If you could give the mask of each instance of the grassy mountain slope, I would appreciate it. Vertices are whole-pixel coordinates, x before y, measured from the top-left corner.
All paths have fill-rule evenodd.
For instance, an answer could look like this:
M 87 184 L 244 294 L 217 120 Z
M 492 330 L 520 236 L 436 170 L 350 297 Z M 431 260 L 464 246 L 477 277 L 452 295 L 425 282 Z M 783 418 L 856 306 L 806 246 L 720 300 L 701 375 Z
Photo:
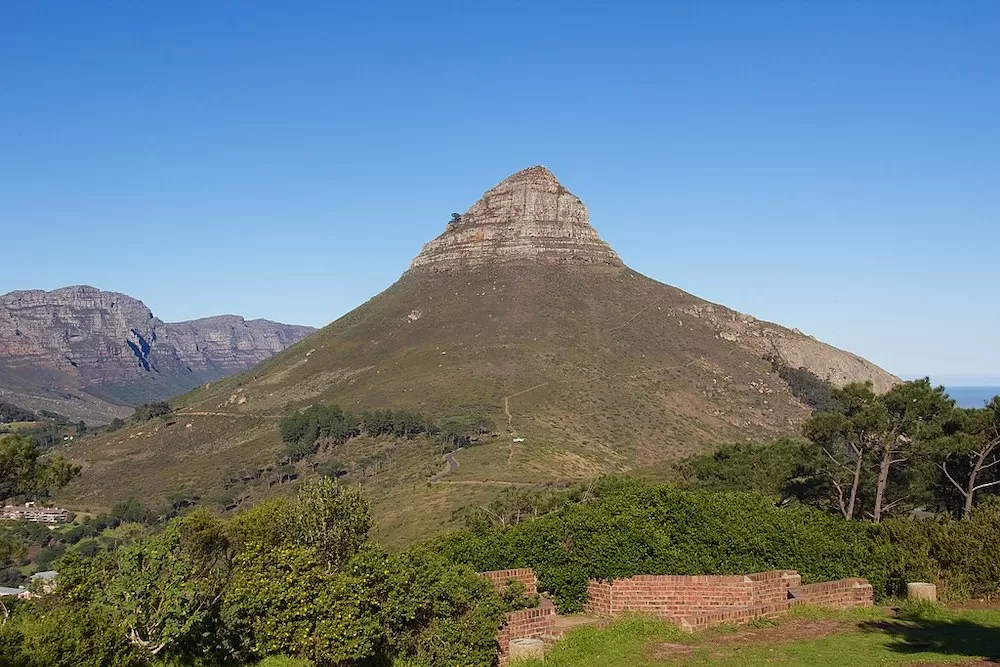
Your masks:
M 178 498 L 195 496 L 222 507 L 234 501 L 224 483 L 279 460 L 283 452 L 276 426 L 279 417 L 316 402 L 337 403 L 353 411 L 381 407 L 414 408 L 439 418 L 472 414 L 488 416 L 500 436 L 458 455 L 461 467 L 441 486 L 466 481 L 525 483 L 575 479 L 668 461 L 724 440 L 764 437 L 793 430 L 809 414 L 761 357 L 719 336 L 709 322 L 688 314 L 704 301 L 626 269 L 577 270 L 554 266 L 534 266 L 444 274 L 407 273 L 391 288 L 312 336 L 248 372 L 196 390 L 177 401 L 178 414 L 167 421 L 149 423 L 80 444 L 70 454 L 85 464 L 84 478 L 70 489 L 65 501 L 104 507 L 123 497 Z M 428 451 L 419 466 L 440 467 L 440 451 Z

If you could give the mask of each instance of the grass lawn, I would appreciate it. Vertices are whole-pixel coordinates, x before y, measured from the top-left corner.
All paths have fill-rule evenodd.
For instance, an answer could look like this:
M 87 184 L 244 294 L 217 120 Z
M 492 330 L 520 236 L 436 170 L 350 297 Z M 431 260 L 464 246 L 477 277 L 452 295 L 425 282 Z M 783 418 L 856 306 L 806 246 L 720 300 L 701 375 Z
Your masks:
M 900 609 L 896 614 L 877 608 L 837 612 L 798 607 L 778 621 L 760 621 L 741 627 L 722 627 L 691 635 L 659 620 L 638 616 L 622 618 L 607 628 L 582 627 L 572 631 L 551 649 L 544 662 L 517 662 L 518 667 L 592 667 L 659 665 L 848 665 L 857 666 L 925 663 L 936 664 L 956 664 L 1000 659 L 1000 609 L 963 610 L 925 605 Z

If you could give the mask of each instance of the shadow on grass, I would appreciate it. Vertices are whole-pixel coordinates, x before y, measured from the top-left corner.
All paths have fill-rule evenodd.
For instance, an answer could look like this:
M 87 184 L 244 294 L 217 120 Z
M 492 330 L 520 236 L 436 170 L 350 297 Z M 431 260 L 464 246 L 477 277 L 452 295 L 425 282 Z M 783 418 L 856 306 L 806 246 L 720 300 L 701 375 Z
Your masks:
M 991 662 L 1000 663 L 1000 628 L 983 625 L 968 620 L 958 619 L 937 619 L 921 618 L 908 621 L 899 620 L 869 621 L 860 623 L 858 627 L 864 631 L 881 633 L 893 637 L 894 641 L 886 647 L 891 651 L 904 654 L 916 654 L 930 652 L 948 655 L 984 658 Z

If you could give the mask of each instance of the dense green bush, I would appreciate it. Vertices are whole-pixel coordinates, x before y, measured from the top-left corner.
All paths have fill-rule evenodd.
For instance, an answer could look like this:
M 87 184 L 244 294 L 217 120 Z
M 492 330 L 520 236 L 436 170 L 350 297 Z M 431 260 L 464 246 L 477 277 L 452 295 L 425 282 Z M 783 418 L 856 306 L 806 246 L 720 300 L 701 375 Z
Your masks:
M 681 461 L 677 466 L 686 486 L 694 490 L 719 491 L 743 491 L 774 495 L 783 495 L 788 491 L 789 481 L 795 478 L 801 465 L 805 443 L 799 440 L 783 439 L 772 442 L 758 443 L 738 443 L 723 445 L 713 452 L 692 456 Z
M 770 498 L 754 494 L 690 492 L 632 481 L 606 480 L 589 501 L 568 505 L 558 512 L 512 527 L 455 533 L 434 540 L 435 548 L 479 570 L 531 567 L 538 573 L 540 589 L 551 593 L 561 610 L 577 610 L 585 600 L 586 580 L 624 578 L 640 574 L 734 574 L 779 569 L 798 569 L 806 582 L 860 576 L 869 579 L 880 597 L 886 590 L 884 555 L 887 546 L 874 525 L 839 520 L 820 511 L 804 506 L 778 508 Z
M 76 605 L 50 604 L 55 600 L 44 600 L 38 603 L 19 605 L 7 623 L 0 627 L 0 657 L 5 667 L 50 667 L 54 665 L 68 665 L 83 667 L 140 667 L 148 664 L 143 657 L 114 626 L 115 617 L 107 610 L 97 607 L 89 608 Z
M 925 581 L 937 584 L 942 598 L 953 600 L 999 596 L 1000 590 L 1000 498 L 990 497 L 974 509 L 966 520 L 954 520 L 946 518 L 920 519 L 909 517 L 892 519 L 883 524 L 885 539 L 891 546 L 887 568 L 890 594 L 903 596 L 907 581 Z
M 492 664 L 496 654 L 495 636 L 510 605 L 475 571 L 422 548 L 391 556 L 367 537 L 371 524 L 368 507 L 356 488 L 341 487 L 327 478 L 304 486 L 296 499 L 273 499 L 227 522 L 200 508 L 165 525 L 163 529 L 116 549 L 84 556 L 76 549 L 58 561 L 59 586 L 40 601 L 19 604 L 0 633 L 0 664 L 24 667 L 47 665 L 197 665 L 202 666 L 250 664 L 271 656 L 290 656 L 320 666 L 374 664 L 454 667 Z

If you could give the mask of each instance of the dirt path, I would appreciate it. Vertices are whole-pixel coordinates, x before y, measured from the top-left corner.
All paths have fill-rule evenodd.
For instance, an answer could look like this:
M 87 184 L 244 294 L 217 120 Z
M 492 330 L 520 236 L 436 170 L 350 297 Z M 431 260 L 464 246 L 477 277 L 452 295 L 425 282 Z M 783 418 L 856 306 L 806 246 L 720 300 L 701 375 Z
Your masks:
M 239 417 L 252 417 L 272 419 L 282 419 L 286 415 L 275 415 L 251 413 L 230 413 L 220 412 L 198 411 L 185 411 L 172 414 L 176 417 L 193 416 Z
M 523 482 L 515 482 L 499 480 L 462 480 L 458 481 L 452 480 L 439 480 L 436 484 L 465 485 L 482 486 L 487 485 L 491 485 L 508 487 L 537 488 L 540 484 Z
M 552 634 L 554 638 L 560 638 L 564 636 L 566 632 L 579 627 L 589 626 L 606 627 L 611 620 L 587 614 L 557 614 L 554 621 Z
M 507 427 L 512 440 L 518 437 L 517 431 L 513 426 L 513 416 L 510 410 L 510 399 L 519 396 L 553 383 L 551 381 L 547 381 L 503 397 L 504 411 L 508 423 Z M 510 466 L 513 460 L 515 452 L 515 443 L 511 442 L 508 455 L 507 466 Z
M 455 459 L 454 454 L 461 451 L 461 447 L 453 452 L 449 452 L 443 455 L 443 459 L 447 465 L 446 469 L 432 476 L 429 481 L 431 483 L 440 483 L 444 477 L 458 470 L 459 464 L 457 460 Z

